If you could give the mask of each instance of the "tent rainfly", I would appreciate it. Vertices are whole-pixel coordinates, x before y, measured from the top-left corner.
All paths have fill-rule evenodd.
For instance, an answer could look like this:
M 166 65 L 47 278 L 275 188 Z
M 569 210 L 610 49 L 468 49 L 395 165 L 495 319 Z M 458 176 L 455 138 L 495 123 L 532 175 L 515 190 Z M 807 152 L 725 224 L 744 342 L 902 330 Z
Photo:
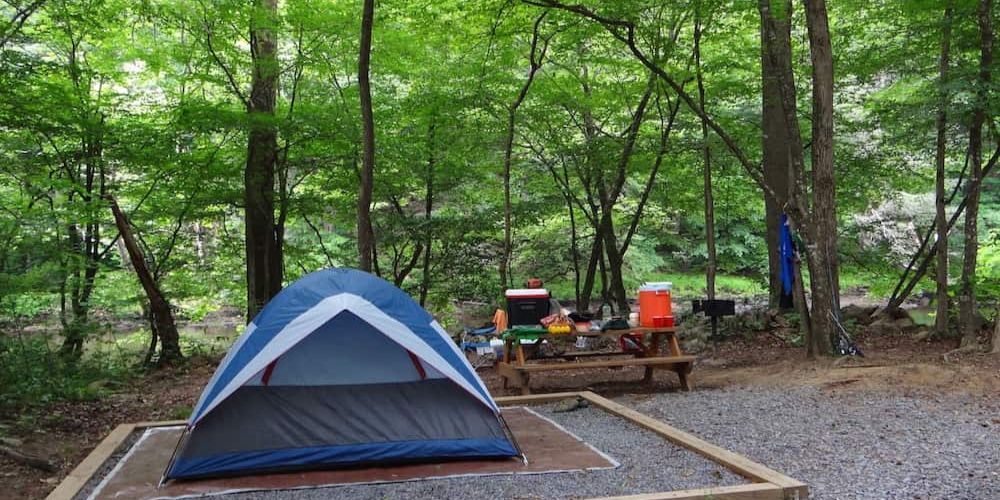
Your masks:
M 228 352 L 201 395 L 164 475 L 164 480 L 304 469 L 467 458 L 512 457 L 520 455 L 485 385 L 441 326 L 403 291 L 370 274 L 350 269 L 329 269 L 308 274 L 279 293 L 262 310 Z

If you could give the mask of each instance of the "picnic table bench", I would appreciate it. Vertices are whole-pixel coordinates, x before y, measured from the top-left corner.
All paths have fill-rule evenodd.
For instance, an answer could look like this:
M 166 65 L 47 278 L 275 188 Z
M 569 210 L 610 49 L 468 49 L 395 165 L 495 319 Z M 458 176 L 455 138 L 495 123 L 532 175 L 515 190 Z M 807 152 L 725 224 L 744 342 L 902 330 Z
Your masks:
M 643 382 L 648 383 L 652 381 L 654 368 L 667 368 L 677 373 L 681 388 L 688 392 L 691 388 L 688 376 L 692 370 L 695 357 L 682 354 L 674 327 L 660 327 L 654 328 L 641 327 L 628 329 L 599 332 L 575 332 L 568 334 L 547 334 L 535 333 L 522 336 L 509 332 L 504 335 L 503 359 L 496 364 L 505 389 L 510 385 L 519 388 L 521 393 L 526 395 L 531 393 L 529 385 L 531 373 L 560 370 L 638 366 L 645 366 Z M 539 343 L 544 340 L 567 339 L 577 337 L 612 337 L 617 339 L 622 335 L 640 335 L 644 341 L 641 349 L 625 351 L 572 351 L 545 359 L 527 359 L 521 340 L 534 340 Z M 660 345 L 665 340 L 670 355 L 660 356 Z M 599 357 L 618 358 L 592 361 L 578 361 L 579 358 Z M 564 362 L 547 362 L 560 357 Z

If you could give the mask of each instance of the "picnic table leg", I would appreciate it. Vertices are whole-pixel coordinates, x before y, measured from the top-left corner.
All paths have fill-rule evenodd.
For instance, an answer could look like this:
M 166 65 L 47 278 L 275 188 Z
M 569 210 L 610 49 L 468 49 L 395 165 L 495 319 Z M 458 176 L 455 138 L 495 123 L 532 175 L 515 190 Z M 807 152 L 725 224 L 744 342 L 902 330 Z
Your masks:
M 674 369 L 678 376 L 681 388 L 684 391 L 689 392 L 693 389 L 687 376 L 692 372 L 692 367 L 691 363 L 684 363 L 675 365 Z
M 520 391 L 521 395 L 531 395 L 530 384 L 530 374 L 519 370 L 518 373 L 520 381 Z
M 669 349 L 672 356 L 681 356 L 682 354 L 676 334 L 671 334 L 669 338 Z
M 511 343 L 510 339 L 504 339 L 504 343 L 502 355 L 502 363 L 506 364 L 510 363 L 511 359 Z M 500 363 L 497 364 L 498 369 L 498 373 L 500 374 L 502 382 L 502 388 L 505 390 L 509 387 L 509 379 L 502 369 L 500 369 Z
M 649 335 L 649 342 L 644 354 L 645 357 L 654 357 L 658 356 L 659 350 L 659 345 L 662 334 L 655 332 Z M 653 383 L 654 367 L 651 365 L 647 365 L 644 372 L 643 383 Z
M 673 369 L 677 373 L 682 390 L 687 391 L 691 391 L 691 385 L 687 375 L 691 373 L 693 367 L 691 363 L 675 364 Z M 683 355 L 679 345 L 679 342 L 676 334 L 670 334 L 668 346 L 672 356 L 679 356 Z

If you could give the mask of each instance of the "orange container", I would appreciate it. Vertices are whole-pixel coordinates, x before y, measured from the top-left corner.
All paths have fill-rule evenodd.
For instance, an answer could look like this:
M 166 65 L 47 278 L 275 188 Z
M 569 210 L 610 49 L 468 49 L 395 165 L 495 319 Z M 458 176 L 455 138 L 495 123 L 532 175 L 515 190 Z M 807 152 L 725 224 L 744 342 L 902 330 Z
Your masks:
M 661 323 L 665 320 L 660 320 L 661 325 L 658 325 L 654 318 L 659 317 L 673 317 L 672 311 L 671 294 L 671 283 L 667 282 L 661 282 L 659 283 L 647 283 L 641 286 L 638 293 L 639 299 L 639 320 L 640 326 L 644 327 L 667 326 Z

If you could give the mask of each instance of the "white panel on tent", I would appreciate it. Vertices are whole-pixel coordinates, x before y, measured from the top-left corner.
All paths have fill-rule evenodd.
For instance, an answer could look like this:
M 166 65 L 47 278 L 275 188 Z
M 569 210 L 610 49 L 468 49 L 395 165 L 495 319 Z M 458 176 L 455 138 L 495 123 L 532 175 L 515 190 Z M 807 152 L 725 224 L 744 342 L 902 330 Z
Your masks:
M 432 378 L 445 378 L 442 374 L 429 365 L 410 355 L 407 351 L 371 325 L 350 312 L 345 311 L 329 321 L 311 334 L 290 350 L 279 357 L 272 367 L 263 369 L 244 385 L 249 386 L 265 385 L 262 379 L 269 370 L 267 386 L 310 386 L 375 384 L 401 382 L 411 382 Z M 421 364 L 419 370 L 415 363 Z

